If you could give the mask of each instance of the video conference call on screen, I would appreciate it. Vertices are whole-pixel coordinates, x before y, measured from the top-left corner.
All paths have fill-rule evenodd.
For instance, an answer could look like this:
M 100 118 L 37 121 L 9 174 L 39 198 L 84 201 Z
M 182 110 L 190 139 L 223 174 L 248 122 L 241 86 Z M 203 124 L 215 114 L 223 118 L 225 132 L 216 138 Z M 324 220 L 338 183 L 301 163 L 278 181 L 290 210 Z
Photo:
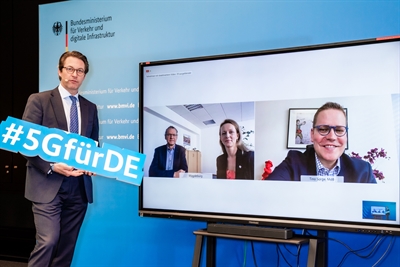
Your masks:
M 142 106 L 140 117 L 140 152 L 147 155 L 140 195 L 140 213 L 175 214 L 214 221 L 231 218 L 238 221 L 252 220 L 267 224 L 273 219 L 283 224 L 297 222 L 306 226 L 320 222 L 322 228 L 341 227 L 357 230 L 366 227 L 400 235 L 399 202 L 400 195 L 399 174 L 400 37 L 381 40 L 367 40 L 236 54 L 140 63 L 140 94 Z M 317 171 L 317 167 L 323 167 L 332 162 L 340 165 L 330 169 L 330 177 Z M 316 111 L 326 103 L 328 108 L 314 118 Z M 331 103 L 340 105 L 343 110 L 328 107 Z M 176 149 L 169 151 L 168 144 Z

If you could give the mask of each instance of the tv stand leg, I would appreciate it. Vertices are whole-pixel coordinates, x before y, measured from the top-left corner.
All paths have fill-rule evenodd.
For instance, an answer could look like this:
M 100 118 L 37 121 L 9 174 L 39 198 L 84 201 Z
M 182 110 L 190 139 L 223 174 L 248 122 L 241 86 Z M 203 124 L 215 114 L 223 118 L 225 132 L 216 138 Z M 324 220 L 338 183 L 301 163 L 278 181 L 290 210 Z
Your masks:
M 321 267 L 326 267 L 327 265 L 327 243 L 326 239 L 327 235 L 327 231 L 318 231 L 317 234 L 317 238 L 310 238 L 309 241 L 308 259 L 307 263 L 307 267 L 312 267 L 316 266 Z
M 196 241 L 195 246 L 193 259 L 192 263 L 192 267 L 196 267 L 200 266 L 201 252 L 202 252 L 203 236 L 201 235 L 196 235 Z
M 327 260 L 328 254 L 328 231 L 324 230 L 318 230 L 317 233 L 318 240 L 317 247 L 317 251 L 316 266 L 326 267 L 327 266 L 328 258 Z
M 216 265 L 216 237 L 208 236 L 207 239 L 206 265 L 208 267 L 215 267 Z
M 320 265 L 316 265 L 317 254 L 318 240 L 319 239 L 310 239 L 309 242 L 308 256 L 307 267 L 311 267 L 318 266 Z
M 216 242 L 216 238 L 214 237 L 209 236 L 205 239 L 207 240 L 206 249 L 206 266 L 209 267 L 214 267 L 215 265 L 215 258 Z M 193 259 L 192 262 L 192 267 L 199 267 L 200 265 L 202 251 L 203 241 L 203 235 L 196 235 L 196 240 Z

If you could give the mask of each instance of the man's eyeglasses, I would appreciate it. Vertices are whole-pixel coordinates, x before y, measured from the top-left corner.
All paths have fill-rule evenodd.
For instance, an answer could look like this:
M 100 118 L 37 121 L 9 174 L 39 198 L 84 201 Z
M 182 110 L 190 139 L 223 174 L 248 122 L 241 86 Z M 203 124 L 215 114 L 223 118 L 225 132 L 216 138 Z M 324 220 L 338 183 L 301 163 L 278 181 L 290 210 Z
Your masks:
M 85 70 L 81 69 L 75 69 L 72 67 L 62 67 L 66 69 L 67 73 L 72 74 L 76 71 L 77 75 L 80 76 L 84 75 L 85 74 Z
M 165 134 L 165 136 L 170 137 L 175 137 L 178 135 L 176 134 Z
M 317 129 L 318 133 L 323 136 L 325 136 L 329 134 L 331 130 L 332 129 L 333 129 L 336 136 L 339 137 L 346 135 L 348 128 L 349 127 L 343 126 L 338 126 L 322 125 L 318 125 L 313 127 L 316 129 Z

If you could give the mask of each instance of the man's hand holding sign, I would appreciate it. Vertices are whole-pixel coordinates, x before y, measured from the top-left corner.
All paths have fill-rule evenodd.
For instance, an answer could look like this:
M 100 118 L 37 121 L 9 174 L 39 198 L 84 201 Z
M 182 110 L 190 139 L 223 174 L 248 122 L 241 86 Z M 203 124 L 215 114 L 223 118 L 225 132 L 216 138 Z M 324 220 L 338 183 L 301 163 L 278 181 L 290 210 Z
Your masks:
M 80 170 L 76 169 L 73 167 L 63 163 L 56 163 L 51 165 L 51 171 L 59 173 L 68 177 L 72 176 L 77 177 L 83 175 L 95 176 L 97 174 L 88 171 Z
M 77 177 L 82 175 L 85 174 L 83 170 L 78 170 L 71 166 L 69 166 L 63 163 L 56 163 L 51 165 L 51 171 L 59 173 L 68 177 L 72 176 Z

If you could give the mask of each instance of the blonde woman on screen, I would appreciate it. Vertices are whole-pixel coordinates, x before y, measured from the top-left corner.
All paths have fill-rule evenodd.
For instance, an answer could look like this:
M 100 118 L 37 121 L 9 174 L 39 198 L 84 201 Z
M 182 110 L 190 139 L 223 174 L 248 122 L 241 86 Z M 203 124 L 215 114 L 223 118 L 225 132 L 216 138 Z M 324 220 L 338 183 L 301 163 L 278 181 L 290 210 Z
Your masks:
M 216 161 L 217 167 L 217 178 L 226 179 L 254 179 L 254 152 L 248 149 L 242 141 L 240 128 L 237 122 L 231 119 L 226 119 L 220 124 L 219 135 L 219 142 L 223 152 L 223 154 L 217 157 Z

